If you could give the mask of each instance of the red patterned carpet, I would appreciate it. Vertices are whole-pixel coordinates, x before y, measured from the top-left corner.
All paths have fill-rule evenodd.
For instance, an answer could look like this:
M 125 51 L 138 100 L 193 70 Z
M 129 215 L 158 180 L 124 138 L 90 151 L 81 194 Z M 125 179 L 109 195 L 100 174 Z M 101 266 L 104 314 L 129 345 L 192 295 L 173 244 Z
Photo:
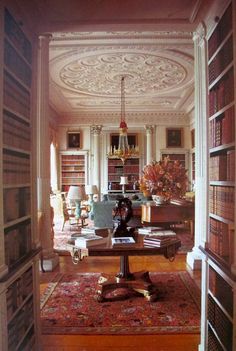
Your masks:
M 41 312 L 42 330 L 43 334 L 144 334 L 199 333 L 200 329 L 200 291 L 190 276 L 187 272 L 171 273 L 149 273 L 153 282 L 158 288 L 158 300 L 155 302 L 149 302 L 144 297 L 138 296 L 133 296 L 129 299 L 99 303 L 96 299 L 96 287 L 99 273 L 90 273 L 56 274 L 53 280 L 52 276 L 49 272 L 42 275 L 41 289 Z
M 62 226 L 62 218 L 58 217 L 55 221 L 54 232 L 54 249 L 60 254 L 70 254 L 65 250 L 66 242 L 68 241 L 72 234 L 78 232 L 78 228 L 74 225 L 69 225 L 68 221 L 67 223 L 66 223 L 63 231 L 61 230 Z M 178 253 L 184 253 L 190 252 L 194 244 L 193 240 L 190 235 L 190 231 L 186 228 L 179 226 L 178 228 L 174 229 L 176 232 L 178 236 L 181 241 L 181 247 Z M 93 226 L 93 222 L 91 220 L 87 219 L 86 220 L 86 224 L 87 222 L 88 226 Z

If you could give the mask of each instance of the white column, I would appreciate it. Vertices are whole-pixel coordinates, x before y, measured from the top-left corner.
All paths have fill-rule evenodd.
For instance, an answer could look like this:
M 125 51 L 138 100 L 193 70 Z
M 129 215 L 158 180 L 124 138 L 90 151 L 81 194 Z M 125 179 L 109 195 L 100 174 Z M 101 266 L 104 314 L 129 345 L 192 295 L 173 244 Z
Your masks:
M 49 49 L 50 35 L 41 35 L 39 39 L 38 66 L 38 81 L 37 112 L 37 128 L 38 132 L 37 149 L 37 168 L 38 204 L 38 210 L 40 217 L 39 233 L 41 242 L 43 258 L 43 268 L 47 271 L 52 271 L 58 263 L 58 255 L 53 252 L 53 238 L 51 228 L 51 220 L 52 222 L 50 207 L 50 144 L 49 121 Z
M 204 247 L 206 242 L 207 228 L 208 200 L 207 196 L 208 192 L 207 183 L 207 115 L 206 117 L 207 109 L 207 74 L 206 69 L 207 65 L 206 58 L 206 50 L 205 29 L 201 23 L 194 34 L 193 41 L 194 39 L 195 77 L 195 127 L 196 143 L 195 148 L 196 152 L 195 155 L 196 161 L 195 165 L 196 169 L 195 190 L 195 229 L 194 248 L 187 256 L 187 264 L 193 269 L 201 269 L 201 261 L 203 256 L 199 248 L 200 245 Z
M 146 133 L 146 164 L 150 164 L 153 159 L 153 150 L 152 146 L 153 142 L 152 138 L 154 127 L 153 125 L 145 125 Z
M 99 190 L 99 194 L 100 192 L 100 154 L 99 150 L 100 142 L 100 135 L 102 130 L 102 126 L 100 125 L 92 125 L 90 129 L 91 133 L 93 136 L 93 156 L 94 154 L 93 163 L 93 173 L 92 171 L 93 177 L 93 182 L 92 180 L 93 185 L 96 185 Z

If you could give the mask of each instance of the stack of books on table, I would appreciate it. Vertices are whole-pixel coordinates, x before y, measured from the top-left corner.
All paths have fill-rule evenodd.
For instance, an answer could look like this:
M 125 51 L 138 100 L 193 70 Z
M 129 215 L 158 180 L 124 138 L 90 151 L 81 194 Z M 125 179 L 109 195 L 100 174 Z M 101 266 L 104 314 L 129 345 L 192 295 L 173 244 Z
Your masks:
M 80 248 L 88 248 L 88 247 L 100 245 L 105 244 L 108 242 L 109 229 L 105 228 L 81 228 L 81 233 L 76 235 L 75 240 L 75 246 L 79 247 Z
M 84 234 L 86 235 L 81 234 L 79 237 L 76 237 L 75 242 L 75 246 L 79 248 L 86 248 L 99 245 L 106 244 L 108 240 L 108 238 L 106 237 L 99 236 L 95 234 Z
M 138 233 L 142 235 L 150 235 L 148 236 L 155 235 L 176 235 L 175 231 L 163 229 L 163 227 L 144 227 L 142 228 L 138 228 Z
M 145 247 L 161 247 L 166 245 L 172 242 L 174 237 L 175 239 L 176 237 L 176 233 L 170 230 L 163 230 L 165 231 L 160 231 L 157 233 L 153 234 L 153 233 L 149 235 L 148 233 L 144 238 L 143 242 Z
M 110 231 L 109 230 L 108 228 L 102 228 L 88 227 L 84 227 L 86 228 L 81 228 L 81 234 L 94 234 L 99 236 L 106 237 L 108 236 Z

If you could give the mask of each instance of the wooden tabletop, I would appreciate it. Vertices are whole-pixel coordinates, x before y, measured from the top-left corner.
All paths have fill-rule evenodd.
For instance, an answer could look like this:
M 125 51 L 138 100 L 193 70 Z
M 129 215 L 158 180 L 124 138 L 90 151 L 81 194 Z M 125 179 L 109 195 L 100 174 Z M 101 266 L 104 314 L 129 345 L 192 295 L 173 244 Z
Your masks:
M 173 238 L 169 243 L 160 247 L 145 247 L 143 242 L 144 236 L 137 234 L 135 237 L 135 243 L 131 244 L 126 244 L 116 245 L 112 246 L 111 240 L 111 236 L 108 236 L 108 240 L 106 244 L 96 245 L 97 246 L 92 246 L 86 249 L 81 250 L 86 251 L 88 256 L 137 256 L 160 255 L 164 255 L 164 256 L 178 252 L 177 251 L 181 245 L 181 241 L 177 238 Z M 74 239 L 70 239 L 68 244 L 75 247 L 74 243 Z

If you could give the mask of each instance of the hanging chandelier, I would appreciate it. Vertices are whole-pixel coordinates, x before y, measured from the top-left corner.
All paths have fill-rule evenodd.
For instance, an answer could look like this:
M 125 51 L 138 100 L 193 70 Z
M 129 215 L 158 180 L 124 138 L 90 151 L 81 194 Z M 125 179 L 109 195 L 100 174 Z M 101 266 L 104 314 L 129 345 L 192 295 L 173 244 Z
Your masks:
M 116 148 L 116 146 L 110 148 L 108 155 L 109 158 L 118 158 L 122 160 L 123 164 L 125 163 L 126 159 L 131 158 L 137 157 L 139 154 L 139 150 L 138 146 L 133 145 L 129 147 L 128 141 L 127 130 L 128 128 L 125 119 L 125 94 L 124 77 L 122 77 L 121 80 L 121 117 L 119 129 L 119 139 L 118 148 Z

